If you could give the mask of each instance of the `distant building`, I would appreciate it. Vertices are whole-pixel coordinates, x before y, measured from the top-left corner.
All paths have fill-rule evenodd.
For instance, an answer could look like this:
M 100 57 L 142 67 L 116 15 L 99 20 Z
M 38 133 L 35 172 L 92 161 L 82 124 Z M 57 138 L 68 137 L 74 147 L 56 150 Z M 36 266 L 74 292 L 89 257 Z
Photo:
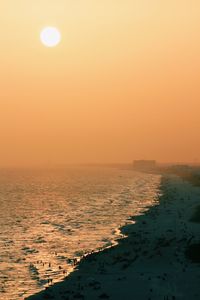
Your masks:
M 151 170 L 156 168 L 156 161 L 154 160 L 135 160 L 133 163 L 133 165 L 134 169 L 141 170 Z

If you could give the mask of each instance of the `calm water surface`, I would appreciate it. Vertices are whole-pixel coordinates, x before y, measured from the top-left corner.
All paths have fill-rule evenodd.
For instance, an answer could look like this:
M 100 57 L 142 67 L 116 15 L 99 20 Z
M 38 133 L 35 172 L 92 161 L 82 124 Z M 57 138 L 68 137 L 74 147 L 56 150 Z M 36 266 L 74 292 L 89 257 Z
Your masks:
M 72 269 L 72 258 L 79 258 L 85 253 L 108 246 L 119 238 L 118 227 L 128 222 L 128 216 L 140 214 L 144 211 L 146 206 L 152 205 L 158 200 L 160 176 L 156 175 L 136 173 L 132 171 L 107 168 L 88 168 L 74 167 L 74 168 L 43 170 L 0 170 L 0 300 L 14 300 L 21 299 L 42 289 L 48 284 L 48 280 L 53 278 L 53 283 L 62 280 Z

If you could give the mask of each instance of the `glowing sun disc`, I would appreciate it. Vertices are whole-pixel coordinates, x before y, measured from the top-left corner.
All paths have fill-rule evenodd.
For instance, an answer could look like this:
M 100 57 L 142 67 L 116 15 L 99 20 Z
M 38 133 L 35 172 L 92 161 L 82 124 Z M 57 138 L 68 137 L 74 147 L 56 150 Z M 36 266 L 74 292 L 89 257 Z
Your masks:
M 41 31 L 40 38 L 42 43 L 47 47 L 54 47 L 58 45 L 60 43 L 61 39 L 61 34 L 59 30 L 57 28 L 53 27 L 46 27 Z

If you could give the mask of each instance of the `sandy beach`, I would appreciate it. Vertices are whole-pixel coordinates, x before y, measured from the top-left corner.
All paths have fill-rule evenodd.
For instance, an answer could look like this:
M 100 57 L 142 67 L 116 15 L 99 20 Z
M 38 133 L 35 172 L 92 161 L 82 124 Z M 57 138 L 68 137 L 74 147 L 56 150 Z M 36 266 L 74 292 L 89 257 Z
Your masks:
M 200 299 L 200 292 L 199 283 L 200 279 L 199 256 L 196 250 L 200 242 L 200 223 L 190 221 L 199 205 L 200 197 L 200 188 L 196 187 L 176 176 L 171 175 L 163 176 L 159 202 L 153 207 L 152 207 L 143 215 L 133 218 L 133 224 L 121 228 L 122 233 L 127 237 L 119 241 L 118 245 L 97 253 L 91 253 L 84 257 L 73 272 L 61 282 L 57 284 L 49 286 L 46 290 L 25 299 L 31 300 L 48 299 L 60 299 L 64 300 L 81 299 L 89 300 L 100 299 L 126 299 L 147 300 Z

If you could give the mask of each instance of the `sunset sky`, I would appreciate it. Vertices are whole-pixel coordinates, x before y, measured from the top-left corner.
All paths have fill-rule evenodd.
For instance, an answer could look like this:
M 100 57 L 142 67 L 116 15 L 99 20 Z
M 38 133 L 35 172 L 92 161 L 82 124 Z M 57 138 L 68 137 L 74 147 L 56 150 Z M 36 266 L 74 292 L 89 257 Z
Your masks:
M 0 99 L 1 103 L 0 116 L 0 166 L 20 166 L 44 164 L 129 162 L 135 159 L 156 159 L 162 162 L 189 161 L 200 160 L 200 1 L 194 0 L 136 0 L 72 0 L 6 0 L 0 2 Z M 62 42 L 55 48 L 47 48 L 40 42 L 40 32 L 46 26 L 55 26 L 61 31 Z

